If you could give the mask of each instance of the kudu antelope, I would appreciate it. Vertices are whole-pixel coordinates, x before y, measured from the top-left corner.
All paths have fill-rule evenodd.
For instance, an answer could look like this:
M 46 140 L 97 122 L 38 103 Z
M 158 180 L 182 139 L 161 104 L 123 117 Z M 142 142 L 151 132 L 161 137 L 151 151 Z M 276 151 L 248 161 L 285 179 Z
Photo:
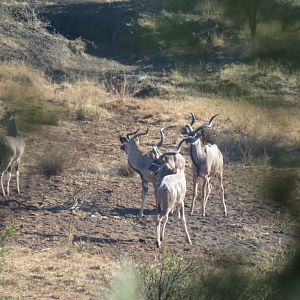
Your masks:
M 149 156 L 142 153 L 138 147 L 137 138 L 144 135 L 148 134 L 148 128 L 146 132 L 142 132 L 138 133 L 138 130 L 132 133 L 128 133 L 125 138 L 125 136 L 120 136 L 119 139 L 122 144 L 121 149 L 127 153 L 128 157 L 128 163 L 133 170 L 137 172 L 140 176 L 142 181 L 142 202 L 140 211 L 138 216 L 142 217 L 145 203 L 147 197 L 148 189 L 148 183 L 154 180 L 153 176 L 148 170 L 148 168 L 151 164 L 152 160 Z
M 206 213 L 206 206 L 209 195 L 211 191 L 210 176 L 218 176 L 221 191 L 222 201 L 224 209 L 224 216 L 226 216 L 227 212 L 224 195 L 223 176 L 223 156 L 221 152 L 216 144 L 205 144 L 201 139 L 205 132 L 211 128 L 213 123 L 214 118 L 218 116 L 218 114 L 212 117 L 207 125 L 202 125 L 193 131 L 192 127 L 190 131 L 185 133 L 189 136 L 185 138 L 179 143 L 179 147 L 185 142 L 189 145 L 190 149 L 190 157 L 192 161 L 193 165 L 193 195 L 190 214 L 193 214 L 194 210 L 195 199 L 197 198 L 198 182 L 199 177 L 203 178 L 202 192 L 203 196 L 203 217 Z M 181 132 L 183 133 L 183 129 Z
M 1 139 L 0 144 L 0 157 L 1 165 L 0 163 L 1 182 L 1 186 L 2 192 L 4 197 L 9 195 L 9 189 L 11 177 L 11 170 L 15 165 L 16 171 L 17 191 L 20 195 L 19 180 L 19 168 L 22 155 L 24 151 L 25 146 L 25 142 L 23 137 L 18 134 L 16 125 L 15 120 L 15 113 L 7 113 L 0 121 L 1 125 L 7 128 L 7 134 Z M 5 172 L 9 173 L 8 174 L 7 187 L 7 194 L 6 194 L 3 183 L 3 177 Z
M 153 146 L 149 153 L 143 154 L 138 147 L 137 138 L 148 133 L 148 129 L 143 133 L 137 133 L 140 131 L 138 130 L 132 133 L 128 133 L 125 138 L 125 136 L 120 136 L 120 141 L 122 144 L 121 149 L 127 153 L 128 157 L 128 162 L 132 169 L 137 172 L 140 176 L 142 181 L 142 201 L 141 208 L 139 213 L 139 217 L 143 216 L 144 207 L 147 197 L 149 187 L 149 183 L 153 183 L 155 179 L 152 173 L 148 169 L 154 159 L 159 157 L 160 154 L 159 149 L 162 145 L 164 139 L 164 135 L 163 131 L 168 127 L 160 129 L 160 139 L 159 143 Z M 176 156 L 168 158 L 167 162 L 172 169 L 176 167 Z
M 163 153 L 159 158 L 154 160 L 148 169 L 154 173 L 156 180 L 154 185 L 156 202 L 156 217 L 157 239 L 157 246 L 160 247 L 163 240 L 164 239 L 165 229 L 170 211 L 176 206 L 179 219 L 181 218 L 183 223 L 187 242 L 192 243 L 187 228 L 184 209 L 184 200 L 186 192 L 186 180 L 184 172 L 185 166 L 185 161 L 182 155 L 178 152 L 171 152 Z M 166 161 L 166 158 L 176 156 L 176 169 L 172 169 Z M 163 223 L 162 229 L 161 227 L 161 223 Z

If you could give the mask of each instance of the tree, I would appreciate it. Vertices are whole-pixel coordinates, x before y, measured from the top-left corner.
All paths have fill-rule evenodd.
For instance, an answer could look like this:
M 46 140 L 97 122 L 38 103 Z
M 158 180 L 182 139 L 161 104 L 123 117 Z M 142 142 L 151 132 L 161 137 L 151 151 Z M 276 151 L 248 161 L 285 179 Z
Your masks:
M 290 0 L 221 0 L 224 7 L 224 14 L 232 20 L 236 25 L 240 25 L 246 22 L 248 23 L 250 29 L 251 37 L 255 38 L 257 31 L 257 26 L 258 22 L 271 20 L 277 19 L 281 19 L 284 15 L 285 9 L 292 6 Z

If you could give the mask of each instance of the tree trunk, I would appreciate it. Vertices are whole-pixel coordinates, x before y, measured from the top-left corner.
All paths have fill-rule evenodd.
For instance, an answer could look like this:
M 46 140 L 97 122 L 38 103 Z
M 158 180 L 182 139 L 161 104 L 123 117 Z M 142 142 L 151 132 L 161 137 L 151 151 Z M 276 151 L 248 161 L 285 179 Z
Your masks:
M 257 28 L 257 21 L 258 1 L 256 0 L 257 1 L 253 1 L 253 6 L 250 12 L 249 19 L 249 24 L 251 33 L 251 37 L 253 40 L 256 36 Z

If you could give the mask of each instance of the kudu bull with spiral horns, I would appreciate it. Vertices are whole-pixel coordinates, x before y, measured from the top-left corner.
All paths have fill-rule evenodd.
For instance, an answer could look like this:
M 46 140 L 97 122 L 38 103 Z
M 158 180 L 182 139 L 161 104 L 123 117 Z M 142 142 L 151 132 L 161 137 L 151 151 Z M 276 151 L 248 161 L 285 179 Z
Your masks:
M 189 151 L 193 166 L 193 195 L 190 214 L 193 214 L 195 201 L 197 196 L 198 184 L 198 178 L 203 178 L 202 192 L 203 196 L 203 217 L 206 213 L 206 206 L 209 195 L 211 191 L 210 177 L 215 176 L 218 178 L 220 186 L 222 201 L 224 209 L 224 216 L 227 216 L 227 210 L 224 197 L 223 174 L 223 155 L 216 144 L 205 144 L 201 138 L 206 135 L 206 131 L 211 129 L 213 124 L 213 120 L 220 114 L 216 114 L 209 120 L 208 124 L 202 125 L 194 130 L 192 129 L 195 119 L 194 115 L 192 115 L 192 124 L 189 124 L 182 128 L 181 133 L 189 135 L 180 142 L 178 147 L 180 147 L 184 142 L 189 145 Z
M 162 154 L 156 159 L 154 159 L 148 170 L 152 171 L 156 178 L 155 185 L 154 183 L 156 203 L 156 217 L 157 239 L 157 246 L 160 247 L 164 237 L 166 224 L 167 224 L 169 214 L 175 206 L 177 209 L 179 219 L 181 218 L 183 223 L 187 242 L 192 244 L 187 228 L 184 209 L 184 200 L 186 192 L 186 180 L 184 172 L 185 166 L 185 161 L 179 150 L 176 152 L 167 152 Z M 176 169 L 171 168 L 167 161 L 168 157 L 173 157 L 176 156 Z M 162 229 L 161 227 L 161 223 L 163 223 Z
M 152 172 L 151 173 L 148 169 L 151 164 L 154 158 L 158 158 L 159 154 L 158 148 L 162 145 L 164 139 L 164 135 L 163 130 L 172 126 L 160 129 L 160 140 L 158 144 L 153 146 L 153 147 L 149 153 L 145 154 L 142 153 L 138 146 L 137 138 L 144 135 L 148 134 L 148 129 L 144 132 L 139 132 L 139 130 L 132 133 L 128 133 L 125 138 L 125 136 L 120 136 L 119 139 L 122 144 L 121 149 L 127 153 L 128 158 L 128 162 L 131 168 L 139 174 L 141 178 L 142 182 L 142 201 L 141 208 L 139 213 L 139 217 L 143 216 L 144 207 L 147 197 L 149 183 L 153 183 L 155 179 Z M 168 158 L 168 163 L 171 167 L 176 168 L 176 156 Z

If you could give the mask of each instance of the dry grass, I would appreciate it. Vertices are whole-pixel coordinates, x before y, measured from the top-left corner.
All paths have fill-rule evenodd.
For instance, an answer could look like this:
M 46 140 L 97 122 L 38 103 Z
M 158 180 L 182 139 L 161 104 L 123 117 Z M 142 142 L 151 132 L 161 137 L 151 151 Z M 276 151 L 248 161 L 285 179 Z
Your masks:
M 139 120 L 144 120 L 149 115 L 153 116 L 149 119 L 145 120 L 150 124 L 157 124 L 156 126 L 178 125 L 178 130 L 174 135 L 174 142 L 178 143 L 181 138 L 179 131 L 179 126 L 185 124 L 190 121 L 190 112 L 194 112 L 197 117 L 196 125 L 206 123 L 213 114 L 220 113 L 214 124 L 214 131 L 213 135 L 225 156 L 225 161 L 239 161 L 245 164 L 257 164 L 263 166 L 268 165 L 279 157 L 281 157 L 276 163 L 280 163 L 287 154 L 283 153 L 288 149 L 295 149 L 300 138 L 300 121 L 298 117 L 299 109 L 279 107 L 271 109 L 261 107 L 245 102 L 235 102 L 223 99 L 212 99 L 204 97 L 184 96 L 180 99 L 176 99 L 164 100 L 157 98 L 146 101 L 142 103 L 132 99 L 130 103 L 136 103 L 137 108 L 136 113 Z
M 106 167 L 105 168 L 105 163 L 101 162 L 100 159 L 101 158 L 94 157 L 90 157 L 85 163 L 85 169 L 88 173 L 99 176 L 102 179 L 106 178 L 108 175 L 108 171 Z
M 223 33 L 220 33 L 214 32 L 210 34 L 210 38 L 212 46 L 216 48 L 221 48 L 225 47 L 226 43 L 225 38 Z
M 116 263 L 110 257 L 104 256 L 98 253 L 94 254 L 86 252 L 78 252 L 75 247 L 71 248 L 46 248 L 39 251 L 33 251 L 23 247 L 14 246 L 8 249 L 6 257 L 6 265 L 2 275 L 2 285 L 0 285 L 0 295 L 14 299 L 41 299 L 42 296 L 48 299 L 103 299 L 101 296 L 106 292 L 105 288 L 110 280 L 112 271 Z
M 1 114 L 6 110 L 16 110 L 18 113 L 18 123 L 22 131 L 25 131 L 35 129 L 40 129 L 40 125 L 57 125 L 61 114 L 56 105 L 53 105 L 53 86 L 47 79 L 44 73 L 29 66 L 25 63 L 2 63 L 0 66 L 0 102 L 3 107 L 1 110 Z
M 189 94 L 186 89 L 173 91 L 177 93 L 176 99 L 169 95 L 169 99 L 150 98 L 146 101 L 136 100 L 128 97 L 126 102 L 117 95 L 113 96 L 107 93 L 101 85 L 94 81 L 88 80 L 83 80 L 72 83 L 66 83 L 59 85 L 54 85 L 40 72 L 29 67 L 25 64 L 1 64 L 0 69 L 0 97 L 4 104 L 19 106 L 27 109 L 27 120 L 33 123 L 39 121 L 46 124 L 53 124 L 57 123 L 58 110 L 62 110 L 59 104 L 67 108 L 73 119 L 84 121 L 88 120 L 103 122 L 112 117 L 113 108 L 118 114 L 118 109 L 127 106 L 135 107 L 134 112 L 136 118 L 147 124 L 167 125 L 175 124 L 179 126 L 187 122 L 191 111 L 195 113 L 200 123 L 206 122 L 214 113 L 220 113 L 220 117 L 216 120 L 215 125 L 219 144 L 227 157 L 236 156 L 238 151 L 241 160 L 248 164 L 258 155 L 254 152 L 259 152 L 259 163 L 267 164 L 269 160 L 273 146 L 294 146 L 296 141 L 300 140 L 300 122 L 298 117 L 299 109 L 292 107 L 283 107 L 267 108 L 244 102 L 239 102 L 217 98 L 213 99 Z M 249 76 L 258 76 L 262 79 L 272 78 L 281 82 L 283 87 L 296 88 L 299 82 L 298 78 L 295 73 L 289 76 L 278 66 L 268 66 L 257 63 L 251 66 L 247 65 L 229 66 L 220 71 L 220 77 L 223 81 L 235 83 L 242 86 Z M 88 172 L 95 173 L 103 175 L 102 167 L 97 163 L 92 166 L 87 166 Z M 179 71 L 175 70 L 171 78 L 177 82 L 185 80 L 183 76 Z M 52 107 L 44 106 L 45 102 L 53 104 L 55 114 L 48 113 Z M 130 172 L 125 172 L 126 176 L 130 176 Z M 112 102 L 116 104 L 112 107 Z
M 29 66 L 25 63 L 15 64 L 17 63 L 4 63 L 0 65 L 0 101 L 9 109 L 16 109 L 21 111 L 21 119 L 24 123 L 57 125 L 61 116 L 63 109 L 57 105 L 60 104 L 67 108 L 72 118 L 83 121 L 87 120 L 102 121 L 110 117 L 111 113 L 104 106 L 111 101 L 111 100 L 101 85 L 91 80 L 84 80 L 78 81 L 72 84 L 66 83 L 55 85 L 47 79 L 44 73 Z
M 64 148 L 63 150 L 59 147 L 54 147 L 56 148 L 51 148 L 44 156 L 40 158 L 37 164 L 38 169 L 40 173 L 48 177 L 60 175 L 63 173 L 70 158 L 67 154 Z
M 212 99 L 205 97 L 200 97 L 187 96 L 176 100 L 163 100 L 158 98 L 150 99 L 142 103 L 135 100 L 130 100 L 139 106 L 138 115 L 142 118 L 147 115 L 151 114 L 156 119 L 158 123 L 168 122 L 180 125 L 190 121 L 189 113 L 194 112 L 197 118 L 199 124 L 207 122 L 213 114 L 220 113 L 220 115 L 215 122 L 215 128 L 221 134 L 251 134 L 260 137 L 271 136 L 275 138 L 279 138 L 283 143 L 293 143 L 300 138 L 300 130 L 299 132 L 300 121 L 298 117 L 298 110 L 293 108 L 277 108 L 272 110 L 243 102 L 238 103 L 223 99 Z M 176 104 L 176 110 L 173 109 Z
M 42 72 L 33 68 L 29 66 L 25 63 L 17 63 L 10 62 L 6 63 L 2 63 L 0 66 L 0 99 L 17 99 L 21 98 L 40 100 L 45 101 L 51 90 L 49 83 Z
M 117 175 L 123 177 L 132 177 L 136 174 L 132 168 L 130 167 L 128 163 L 125 163 L 121 164 L 117 170 Z
M 72 84 L 65 83 L 57 87 L 54 93 L 54 97 L 59 101 L 64 104 L 66 104 L 74 118 L 78 120 L 82 120 L 91 119 L 97 121 L 101 121 L 110 117 L 111 115 L 109 111 L 105 108 L 105 104 L 110 102 L 108 95 L 105 91 L 103 87 L 95 82 L 86 80 L 81 80 L 83 81 L 78 81 Z

